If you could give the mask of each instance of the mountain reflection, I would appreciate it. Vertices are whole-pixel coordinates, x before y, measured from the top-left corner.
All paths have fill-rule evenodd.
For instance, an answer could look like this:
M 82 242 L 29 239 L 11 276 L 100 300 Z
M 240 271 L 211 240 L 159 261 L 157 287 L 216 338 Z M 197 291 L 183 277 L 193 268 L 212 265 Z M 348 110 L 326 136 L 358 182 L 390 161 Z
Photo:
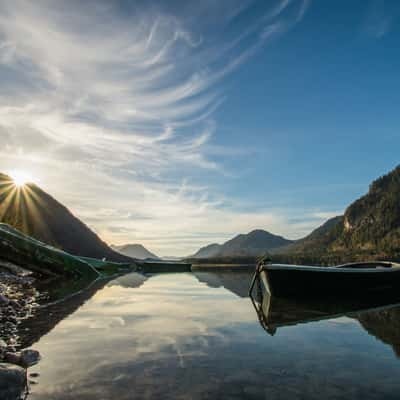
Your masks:
M 364 312 L 356 316 L 361 325 L 369 334 L 374 336 L 378 339 L 387 344 L 391 345 L 396 355 L 400 358 L 400 304 L 395 306 L 373 311 Z
M 389 293 L 379 296 L 370 294 L 364 297 L 350 298 L 329 298 L 323 297 L 293 298 L 282 298 L 271 296 L 265 288 L 261 279 L 258 279 L 251 297 L 252 301 L 258 316 L 261 325 L 270 335 L 274 335 L 279 328 L 289 326 L 345 317 L 358 320 L 361 326 L 371 335 L 392 347 L 395 354 L 400 358 L 400 294 L 394 293 Z
M 39 374 L 36 385 L 31 386 L 30 400 L 76 400 L 113 399 L 126 400 L 134 398 L 211 400 L 216 399 L 291 399 L 303 397 L 312 400 L 361 398 L 365 399 L 394 398 L 392 394 L 400 394 L 400 364 L 387 345 L 368 336 L 360 324 L 354 320 L 361 309 L 356 307 L 352 313 L 346 313 L 348 308 L 339 309 L 339 315 L 350 316 L 345 323 L 328 323 L 300 325 L 271 337 L 261 330 L 248 295 L 251 273 L 201 273 L 165 274 L 144 276 L 130 274 L 107 283 L 99 290 L 87 294 L 74 304 L 59 304 L 58 321 L 34 346 L 42 355 L 42 361 L 32 368 L 30 373 Z M 269 306 L 266 322 L 276 329 L 288 323 L 299 323 L 338 315 L 335 306 L 327 309 L 317 304 L 304 304 L 305 311 L 300 314 L 299 305 L 264 297 L 263 306 Z M 393 344 L 392 332 L 386 335 L 373 331 L 387 343 Z M 374 329 L 376 320 L 373 316 L 367 329 Z M 48 308 L 50 320 L 56 310 Z
M 243 298 L 249 297 L 249 289 L 253 273 L 240 271 L 241 272 L 209 272 L 195 271 L 193 273 L 198 280 L 203 283 L 206 283 L 208 287 L 213 288 L 218 288 L 222 287 L 228 290 L 237 296 Z
M 109 286 L 120 286 L 126 288 L 138 288 L 142 286 L 146 281 L 149 277 L 145 275 L 138 273 L 133 272 L 133 273 L 126 274 L 112 280 L 109 284 Z

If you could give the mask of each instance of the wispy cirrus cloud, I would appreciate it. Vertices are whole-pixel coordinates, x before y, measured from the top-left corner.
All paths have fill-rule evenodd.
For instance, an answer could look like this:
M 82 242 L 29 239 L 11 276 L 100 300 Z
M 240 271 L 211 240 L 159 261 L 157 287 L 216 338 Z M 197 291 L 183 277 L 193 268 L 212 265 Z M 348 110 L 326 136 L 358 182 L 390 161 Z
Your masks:
M 393 7 L 393 2 L 390 6 L 387 1 L 383 0 L 371 0 L 368 5 L 366 14 L 363 25 L 363 29 L 366 34 L 375 38 L 379 39 L 386 35 L 390 30 L 395 18 L 399 16 L 399 9 L 397 4 L 394 4 L 395 7 Z
M 177 231 L 207 232 L 210 221 L 240 220 L 249 222 L 228 226 L 233 232 L 256 223 L 272 223 L 276 217 L 266 214 L 263 220 L 225 207 L 223 196 L 208 185 L 207 181 L 192 183 L 191 170 L 202 170 L 229 175 L 223 164 L 223 158 L 237 153 L 237 149 L 224 149 L 213 144 L 213 137 L 218 134 L 218 122 L 214 118 L 214 112 L 225 99 L 223 80 L 259 51 L 268 42 L 289 29 L 302 18 L 309 1 L 273 1 L 240 32 L 233 23 L 254 6 L 254 2 L 229 1 L 197 3 L 192 1 L 184 7 L 171 3 L 167 10 L 164 3 L 88 1 L 37 1 L 17 0 L 0 4 L 0 82 L 3 89 L 0 98 L 1 169 L 7 171 L 17 167 L 32 170 L 41 180 L 43 185 L 90 223 L 106 240 L 120 242 L 147 237 L 165 238 L 162 248 L 168 252 L 167 240 Z

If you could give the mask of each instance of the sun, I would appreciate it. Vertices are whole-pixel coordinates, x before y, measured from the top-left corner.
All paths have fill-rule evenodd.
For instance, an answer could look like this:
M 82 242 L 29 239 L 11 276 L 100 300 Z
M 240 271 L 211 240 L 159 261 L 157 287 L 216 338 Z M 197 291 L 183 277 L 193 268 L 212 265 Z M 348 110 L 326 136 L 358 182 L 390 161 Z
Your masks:
M 25 186 L 28 183 L 32 183 L 34 180 L 32 176 L 28 173 L 26 171 L 18 170 L 9 173 L 16 187 L 21 187 Z

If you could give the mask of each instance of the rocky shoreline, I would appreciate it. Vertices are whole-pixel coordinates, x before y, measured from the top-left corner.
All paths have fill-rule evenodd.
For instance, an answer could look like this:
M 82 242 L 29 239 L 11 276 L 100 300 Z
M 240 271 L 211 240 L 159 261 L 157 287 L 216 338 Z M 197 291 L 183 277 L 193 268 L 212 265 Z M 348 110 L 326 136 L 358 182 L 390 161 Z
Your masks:
M 35 281 L 34 277 L 28 272 L 19 268 L 12 264 L 1 262 L 0 265 L 0 399 L 5 400 L 17 400 L 23 398 L 26 394 L 28 389 L 27 368 L 37 363 L 40 359 L 40 355 L 36 350 L 30 349 L 21 350 L 20 338 L 23 333 L 19 329 L 22 322 L 32 317 L 39 306 L 37 302 L 41 296 L 34 285 Z

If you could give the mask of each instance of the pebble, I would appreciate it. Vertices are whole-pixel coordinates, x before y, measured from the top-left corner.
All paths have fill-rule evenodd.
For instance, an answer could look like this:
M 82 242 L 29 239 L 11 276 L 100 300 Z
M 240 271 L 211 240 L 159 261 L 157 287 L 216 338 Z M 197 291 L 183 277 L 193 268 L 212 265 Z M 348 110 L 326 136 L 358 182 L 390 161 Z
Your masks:
M 18 366 L 6 363 L 0 363 L 0 399 L 5 400 L 18 400 L 23 396 L 26 391 L 27 385 L 26 371 L 22 368 Z
M 0 305 L 8 305 L 10 300 L 4 295 L 2 294 L 0 294 Z
M 21 320 L 25 319 L 33 315 L 34 309 L 38 307 L 36 300 L 39 295 L 37 291 L 32 285 L 34 279 L 14 275 L 0 271 L 0 338 L 4 338 L 10 345 L 18 346 L 18 326 Z M 7 351 L 16 351 L 11 348 Z M 0 363 L 2 358 L 0 353 Z
M 32 281 L 26 278 L 5 273 L 0 271 L 0 381 L 0 400 L 19 400 L 23 395 L 26 390 L 27 384 L 27 374 L 26 369 L 35 364 L 40 360 L 40 355 L 38 351 L 32 349 L 28 349 L 17 352 L 19 346 L 18 329 L 21 320 L 30 317 L 38 305 L 36 301 L 39 295 L 36 289 L 32 287 Z

